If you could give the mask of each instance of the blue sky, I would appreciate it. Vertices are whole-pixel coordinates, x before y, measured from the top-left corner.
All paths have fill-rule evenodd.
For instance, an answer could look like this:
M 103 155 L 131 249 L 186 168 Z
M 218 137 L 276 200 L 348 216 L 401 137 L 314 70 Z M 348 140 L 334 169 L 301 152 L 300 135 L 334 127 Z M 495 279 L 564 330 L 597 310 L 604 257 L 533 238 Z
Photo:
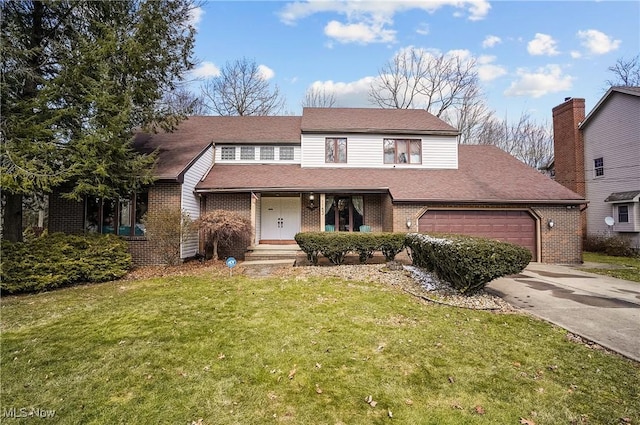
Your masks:
M 614 77 L 607 69 L 620 58 L 630 59 L 640 52 L 640 1 L 485 1 L 443 0 L 421 1 L 380 1 L 213 1 L 205 2 L 194 14 L 194 23 L 198 30 L 195 53 L 199 63 L 189 78 L 202 79 L 215 76 L 226 62 L 245 57 L 260 64 L 265 79 L 277 85 L 286 99 L 285 114 L 300 114 L 305 91 L 313 85 L 335 92 L 339 107 L 372 107 L 367 94 L 369 85 L 382 66 L 401 50 L 410 47 L 475 58 L 479 65 L 479 74 L 489 107 L 500 117 L 518 118 L 522 113 L 530 113 L 537 121 L 551 121 L 551 108 L 570 96 L 586 98 L 587 113 L 605 93 L 605 81 Z M 196 91 L 200 84 L 196 80 L 190 86 Z

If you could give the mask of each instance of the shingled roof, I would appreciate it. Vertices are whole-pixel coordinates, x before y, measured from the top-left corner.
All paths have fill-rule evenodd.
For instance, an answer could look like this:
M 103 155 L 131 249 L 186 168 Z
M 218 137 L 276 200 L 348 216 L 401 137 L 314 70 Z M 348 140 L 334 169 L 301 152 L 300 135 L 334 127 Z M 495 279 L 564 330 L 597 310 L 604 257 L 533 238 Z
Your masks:
M 460 145 L 459 150 L 459 169 L 453 169 L 349 168 L 302 168 L 298 165 L 238 165 L 216 164 L 206 178 L 196 186 L 198 192 L 288 191 L 293 192 L 307 191 L 326 192 L 389 192 L 395 202 L 404 202 L 509 203 L 579 204 L 586 202 L 582 197 L 550 179 L 501 150 L 492 146 Z
M 363 108 L 304 108 L 301 125 L 303 133 L 319 132 L 326 133 L 337 133 L 342 132 L 347 133 L 422 134 L 437 134 L 458 135 L 458 130 L 423 109 L 385 109 Z
M 213 143 L 235 144 L 248 143 L 273 144 L 293 143 L 300 144 L 300 127 L 301 117 L 297 116 L 276 117 L 270 116 L 254 116 L 232 117 L 208 116 L 194 116 L 187 119 L 181 123 L 174 132 L 162 132 L 154 134 L 144 133 L 137 133 L 134 140 L 134 149 L 143 153 L 158 151 L 158 160 L 156 168 L 156 176 L 162 180 L 180 180 L 182 175 L 192 162 L 205 151 L 207 147 Z

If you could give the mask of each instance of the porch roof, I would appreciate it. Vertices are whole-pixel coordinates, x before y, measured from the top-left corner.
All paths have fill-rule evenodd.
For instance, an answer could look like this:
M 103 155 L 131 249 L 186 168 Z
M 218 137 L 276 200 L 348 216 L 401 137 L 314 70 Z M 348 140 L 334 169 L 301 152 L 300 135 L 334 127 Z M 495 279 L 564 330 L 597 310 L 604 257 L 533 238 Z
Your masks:
M 205 178 L 195 187 L 199 193 L 217 192 L 266 192 L 270 191 L 287 192 L 389 192 L 395 202 L 415 202 L 419 201 L 438 202 L 493 203 L 533 203 L 576 204 L 587 203 L 582 197 L 495 147 L 487 146 L 461 145 L 459 149 L 459 169 L 448 169 L 356 168 L 302 168 L 298 165 L 242 165 L 216 164 Z

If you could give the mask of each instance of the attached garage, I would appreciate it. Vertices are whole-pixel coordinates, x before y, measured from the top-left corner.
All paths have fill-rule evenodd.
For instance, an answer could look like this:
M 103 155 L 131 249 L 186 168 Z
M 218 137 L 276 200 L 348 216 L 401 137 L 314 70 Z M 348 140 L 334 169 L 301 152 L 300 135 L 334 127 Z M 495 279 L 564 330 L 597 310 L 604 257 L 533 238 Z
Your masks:
M 424 233 L 447 233 L 486 237 L 502 241 L 509 242 L 522 246 L 530 250 L 532 254 L 532 261 L 538 261 L 537 251 L 537 221 L 529 211 L 523 210 L 495 210 L 491 209 L 471 210 L 444 210 L 430 209 L 419 218 L 419 232 Z

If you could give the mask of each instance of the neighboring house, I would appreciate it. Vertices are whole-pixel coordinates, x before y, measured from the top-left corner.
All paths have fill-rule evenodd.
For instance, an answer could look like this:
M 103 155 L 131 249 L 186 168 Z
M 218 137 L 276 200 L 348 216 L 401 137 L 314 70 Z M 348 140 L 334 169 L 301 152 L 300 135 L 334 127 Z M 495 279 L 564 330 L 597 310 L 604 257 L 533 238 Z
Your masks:
M 169 204 L 186 206 L 185 201 L 199 200 L 199 214 L 216 209 L 233 210 L 247 217 L 253 224 L 252 244 L 295 244 L 294 235 L 301 231 L 444 232 L 479 235 L 513 242 L 529 248 L 535 261 L 551 263 L 575 263 L 581 261 L 580 206 L 586 203 L 585 199 L 493 146 L 457 145 L 457 130 L 424 110 L 392 110 L 357 108 L 305 108 L 301 117 L 190 117 L 173 133 L 137 135 L 136 149 L 161 149 L 157 172 L 161 178 L 148 192 L 148 209 Z M 229 254 L 242 258 L 247 246 L 233 246 Z M 183 250 L 183 258 L 195 253 L 195 246 Z M 181 194 L 170 199 L 163 196 L 174 191 Z M 144 237 L 127 236 L 134 240 Z
M 554 139 L 556 154 L 556 181 L 577 192 L 584 195 L 589 202 L 584 221 L 584 230 L 586 235 L 621 235 L 631 239 L 633 246 L 640 247 L 640 87 L 611 87 L 586 117 L 583 99 L 568 99 L 562 104 L 554 108 Z

